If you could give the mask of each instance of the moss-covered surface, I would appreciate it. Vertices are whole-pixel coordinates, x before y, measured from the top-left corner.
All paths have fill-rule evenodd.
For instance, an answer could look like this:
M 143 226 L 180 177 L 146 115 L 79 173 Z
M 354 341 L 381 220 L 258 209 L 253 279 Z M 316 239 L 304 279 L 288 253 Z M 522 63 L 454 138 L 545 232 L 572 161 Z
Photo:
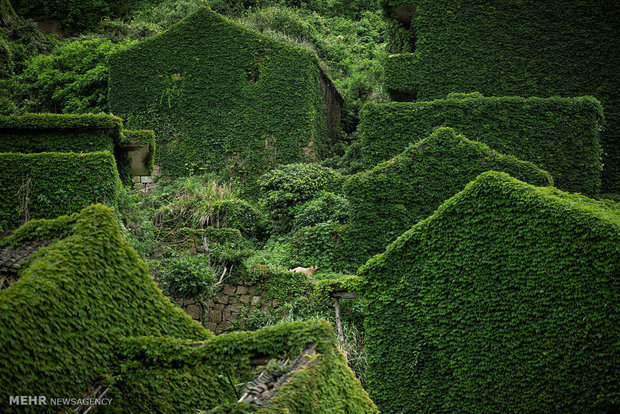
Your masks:
M 543 186 L 554 185 L 551 175 L 529 162 L 524 162 L 496 152 L 483 143 L 472 141 L 448 128 L 438 128 L 428 137 L 408 147 L 404 152 L 366 172 L 359 173 L 349 179 L 344 187 L 351 206 L 350 224 L 340 236 L 344 239 L 341 253 L 353 271 L 372 256 L 385 250 L 388 245 L 417 222 L 427 217 L 446 200 L 461 190 L 481 173 L 490 170 L 507 172 L 514 177 L 534 185 Z
M 620 6 L 616 0 L 577 0 L 569 2 L 553 1 L 533 1 L 516 3 L 510 0 L 499 0 L 491 3 L 472 0 L 380 0 L 391 29 L 389 44 L 391 53 L 414 53 L 410 58 L 395 55 L 386 61 L 386 83 L 390 89 L 416 89 L 419 101 L 443 98 L 449 93 L 479 91 L 488 96 L 516 95 L 545 97 L 554 96 L 565 97 L 591 95 L 601 100 L 608 124 L 600 136 L 603 149 L 603 186 L 605 192 L 620 192 L 620 77 L 617 69 L 620 65 L 620 33 L 617 29 L 617 23 L 620 18 Z M 415 5 L 415 13 L 408 22 L 399 22 L 393 8 L 404 4 Z M 401 64 L 408 60 L 410 64 Z
M 5 152 L 35 153 L 42 152 L 90 152 L 107 150 L 113 152 L 115 144 L 122 142 L 122 119 L 111 115 L 101 114 L 69 115 L 65 114 L 26 114 L 20 115 L 0 116 L 0 151 Z
M 114 113 L 121 114 L 131 128 L 151 128 L 155 130 L 158 142 L 157 164 L 172 176 L 183 175 L 199 169 L 237 177 L 249 184 L 261 173 L 280 164 L 310 160 L 330 154 L 332 150 L 327 139 L 326 110 L 320 96 L 320 71 L 317 57 L 312 52 L 277 41 L 232 22 L 204 7 L 162 34 L 113 55 L 110 61 L 110 105 Z
M 167 299 L 156 286 L 143 263 L 122 237 L 112 210 L 97 204 L 69 217 L 64 216 L 56 220 L 33 221 L 16 231 L 14 235 L 2 241 L 2 245 L 9 245 L 18 240 L 59 239 L 48 246 L 39 250 L 20 271 L 20 279 L 8 289 L 0 291 L 1 346 L 5 350 L 0 358 L 0 370 L 3 380 L 0 386 L 0 407 L 8 411 L 8 395 L 34 395 L 81 397 L 87 388 L 107 375 L 116 361 L 114 355 L 121 337 L 143 335 L 169 336 L 197 340 L 206 340 L 213 336 Z M 30 407 L 30 412 L 40 412 L 41 407 Z
M 570 98 L 559 98 L 483 97 L 478 94 L 454 94 L 446 98 L 427 102 L 378 104 L 367 104 L 362 111 L 360 128 L 364 166 L 369 168 L 400 153 L 410 144 L 426 137 L 438 126 L 451 127 L 469 139 L 485 143 L 495 150 L 536 164 L 552 174 L 556 187 L 566 191 L 579 192 L 593 196 L 598 195 L 601 184 L 601 167 L 599 133 L 603 123 L 602 105 L 592 97 Z
M 604 203 L 548 187 L 534 187 L 497 172 L 486 172 L 441 206 L 432 216 L 416 225 L 361 268 L 362 290 L 368 305 L 366 324 L 369 355 L 369 387 L 372 397 L 385 412 L 596 412 L 613 411 L 618 402 L 617 369 L 620 363 L 620 317 L 617 302 L 620 285 L 620 211 L 615 203 Z
M 4 412 L 56 412 L 60 407 L 42 406 L 18 407 L 8 405 L 9 395 L 33 395 L 79 397 L 87 397 L 90 387 L 99 383 L 110 388 L 107 396 L 112 398 L 112 405 L 99 407 L 102 412 L 148 413 L 152 412 L 173 413 L 216 409 L 238 399 L 239 386 L 257 376 L 250 363 L 251 358 L 292 358 L 312 343 L 318 352 L 313 364 L 294 373 L 290 381 L 275 396 L 273 406 L 276 411 L 305 412 L 377 412 L 376 408 L 347 366 L 343 355 L 337 350 L 333 328 L 326 322 L 297 322 L 270 327 L 254 332 L 237 332 L 215 337 L 168 300 L 155 285 L 145 265 L 122 237 L 112 211 L 106 207 L 95 204 L 71 216 L 62 216 L 57 219 L 32 221 L 1 242 L 0 247 L 11 249 L 31 240 L 54 240 L 51 244 L 38 250 L 19 271 L 20 278 L 10 288 L 0 291 L 0 344 L 5 351 L 0 358 L 0 370 L 3 380 L 0 386 L 0 408 Z
M 93 203 L 104 203 L 112 206 L 116 204 L 121 185 L 115 160 L 109 151 L 83 153 L 65 153 L 49 152 L 28 154 L 14 153 L 0 153 L 0 163 L 2 170 L 0 177 L 0 226 L 6 230 L 14 228 L 28 220 L 44 218 L 48 219 L 75 212 Z
M 132 185 L 131 178 L 131 161 L 128 157 L 127 148 L 130 143 L 149 145 L 149 151 L 143 161 L 145 170 L 150 173 L 153 167 L 153 157 L 155 150 L 155 139 L 153 131 L 148 130 L 132 131 L 123 130 L 123 124 L 121 119 L 115 116 L 107 114 L 65 114 L 31 113 L 32 114 L 0 116 L 0 152 L 29 153 L 61 152 L 88 153 L 102 151 L 109 151 L 114 155 L 120 179 L 126 185 Z M 63 214 L 70 213 L 84 206 L 80 205 L 77 209 L 61 211 Z

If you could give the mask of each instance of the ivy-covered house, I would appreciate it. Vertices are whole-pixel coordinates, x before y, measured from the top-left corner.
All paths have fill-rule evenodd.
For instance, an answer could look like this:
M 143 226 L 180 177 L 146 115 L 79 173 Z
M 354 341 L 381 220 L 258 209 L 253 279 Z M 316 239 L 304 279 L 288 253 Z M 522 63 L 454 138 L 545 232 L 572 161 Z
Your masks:
M 617 304 L 620 290 L 620 211 L 617 203 L 590 199 L 578 194 L 565 193 L 552 187 L 536 187 L 517 180 L 504 173 L 490 171 L 482 174 L 462 191 L 446 201 L 429 217 L 415 225 L 360 269 L 367 309 L 366 323 L 369 389 L 372 398 L 383 412 L 607 412 L 616 410 L 618 400 L 617 375 L 619 366 L 620 314 Z
M 342 99 L 331 82 L 321 70 L 317 56 L 311 51 L 276 40 L 232 22 L 205 7 L 160 34 L 113 55 L 110 61 L 109 99 L 112 112 L 123 117 L 131 128 L 147 128 L 155 130 L 158 141 L 157 165 L 173 176 L 202 171 L 213 171 L 249 182 L 259 174 L 280 164 L 316 160 L 331 154 L 331 143 L 339 126 Z
M 104 114 L 44 114 L 0 116 L 0 163 L 2 170 L 0 177 L 0 228 L 11 229 L 31 219 L 54 218 L 63 214 L 73 213 L 90 204 L 97 203 L 115 204 L 121 184 L 130 185 L 133 177 L 150 175 L 152 171 L 155 139 L 152 131 L 124 131 L 122 120 L 112 115 Z
M 617 27 L 620 16 L 620 4 L 617 0 L 531 1 L 496 0 L 492 1 L 466 0 L 379 0 L 388 24 L 388 50 L 391 54 L 385 61 L 385 84 L 395 101 L 427 101 L 444 98 L 450 93 L 468 93 L 477 91 L 487 96 L 568 97 L 592 95 L 601 101 L 607 122 L 601 136 L 603 155 L 602 192 L 609 193 L 620 191 L 620 50 L 620 31 Z

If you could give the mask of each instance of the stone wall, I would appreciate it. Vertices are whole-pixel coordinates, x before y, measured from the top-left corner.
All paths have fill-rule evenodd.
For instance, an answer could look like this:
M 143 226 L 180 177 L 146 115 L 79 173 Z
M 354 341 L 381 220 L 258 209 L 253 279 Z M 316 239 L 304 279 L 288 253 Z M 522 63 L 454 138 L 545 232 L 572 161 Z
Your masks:
M 277 304 L 275 300 L 269 298 L 263 292 L 261 288 L 256 286 L 234 285 L 228 285 L 224 284 L 219 292 L 208 304 L 208 321 L 204 325 L 211 331 L 215 333 L 222 333 L 231 326 L 236 321 L 240 321 L 246 318 L 253 313 L 257 309 L 263 312 L 270 312 Z M 190 300 L 179 301 L 179 305 L 196 321 L 202 322 L 202 310 L 200 304 Z

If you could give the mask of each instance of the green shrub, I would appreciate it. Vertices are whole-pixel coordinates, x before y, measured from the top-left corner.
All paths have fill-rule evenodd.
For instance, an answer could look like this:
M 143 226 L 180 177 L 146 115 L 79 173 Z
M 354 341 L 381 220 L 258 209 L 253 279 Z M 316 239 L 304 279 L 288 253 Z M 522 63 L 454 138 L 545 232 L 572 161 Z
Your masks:
M 262 195 L 261 203 L 271 224 L 272 231 L 280 233 L 288 232 L 291 228 L 295 213 L 294 209 L 296 205 L 310 200 L 322 191 L 341 192 L 342 177 L 330 168 L 322 167 L 316 164 L 289 164 L 268 172 L 261 176 L 258 181 Z
M 519 179 L 535 185 L 546 186 L 554 185 L 551 175 L 530 163 L 497 153 L 486 145 L 466 139 L 449 128 L 438 128 L 428 137 L 408 147 L 405 151 L 388 161 L 381 163 L 374 168 L 351 177 L 343 186 L 351 206 L 350 224 L 341 236 L 344 240 L 343 252 L 348 263 L 348 270 L 353 271 L 374 255 L 383 251 L 386 246 L 419 221 L 427 217 L 446 200 L 464 188 L 467 183 L 483 172 L 493 170 L 506 172 Z
M 12 92 L 12 98 L 16 103 L 18 112 L 86 113 L 97 112 L 111 112 L 108 103 L 108 69 L 107 59 L 113 52 L 124 48 L 127 45 L 115 44 L 108 40 L 100 38 L 86 39 L 68 39 L 58 45 L 48 54 L 33 55 L 25 64 L 26 66 L 22 73 L 13 77 Z
M 414 53 L 411 57 L 396 56 L 388 58 L 386 64 L 386 84 L 393 89 L 415 89 L 418 100 L 424 101 L 443 98 L 449 93 L 478 91 L 487 96 L 511 96 L 564 97 L 592 95 L 601 101 L 607 122 L 600 139 L 603 150 L 603 188 L 605 192 L 620 192 L 620 78 L 617 74 L 618 60 L 614 47 L 620 42 L 620 32 L 615 29 L 620 13 L 617 3 L 611 0 L 599 1 L 595 8 L 589 0 L 576 0 L 566 4 L 533 1 L 520 3 L 518 8 L 511 0 L 499 0 L 492 3 L 469 0 L 382 0 L 381 4 L 390 26 L 399 28 L 391 33 L 391 53 Z M 397 19 L 394 6 L 414 5 L 412 17 L 401 22 Z M 560 179 L 551 168 L 544 165 L 560 183 Z M 460 131 L 473 138 L 479 140 L 467 131 Z M 488 143 L 495 148 L 504 151 L 501 147 Z M 574 188 L 566 188 L 571 191 L 581 191 Z
M 0 163 L 2 170 L 0 177 L 0 225 L 6 229 L 14 228 L 30 219 L 51 218 L 74 212 L 93 203 L 105 203 L 111 206 L 115 205 L 121 185 L 114 158 L 108 151 L 81 154 L 48 152 L 32 154 L 10 153 L 0 153 Z
M 247 276 L 247 269 L 243 262 L 251 253 L 242 243 L 242 237 L 239 230 L 230 228 L 218 228 L 209 227 L 202 229 L 183 228 L 179 229 L 159 229 L 160 241 L 164 242 L 166 246 L 172 249 L 172 258 L 176 257 L 175 251 L 191 251 L 198 253 L 206 265 L 214 271 L 217 280 L 227 280 L 227 283 L 236 283 Z
M 2 19 L 0 22 L 0 79 L 9 79 L 11 76 L 20 74 L 24 70 L 27 60 L 33 55 L 41 53 L 49 53 L 56 43 L 56 40 L 51 36 L 45 35 L 39 31 L 37 25 L 33 20 L 25 19 L 15 16 L 14 12 L 6 15 L 3 10 Z M 2 96 L 6 97 L 9 87 L 3 91 Z M 7 0 L 1 0 L 6 4 L 11 5 Z
M 195 299 L 211 295 L 216 281 L 214 271 L 208 267 L 205 258 L 197 255 L 181 255 L 166 260 L 160 269 L 162 288 L 165 294 L 174 299 Z
M 331 192 L 322 192 L 311 200 L 297 207 L 293 224 L 293 230 L 297 230 L 303 227 L 312 226 L 321 223 L 332 222 L 344 224 L 348 222 L 349 216 L 349 203 L 346 198 Z
M 417 224 L 359 270 L 363 280 L 362 294 L 367 304 L 366 330 L 369 364 L 368 377 L 371 396 L 384 412 L 591 412 L 612 412 L 618 400 L 616 368 L 620 362 L 617 344 L 620 337 L 620 314 L 617 305 L 620 288 L 620 214 L 605 204 L 582 196 L 562 192 L 552 187 L 538 188 L 516 180 L 504 173 L 486 172 L 437 209 L 431 217 Z
M 214 172 L 225 178 L 237 177 L 251 195 L 257 190 L 252 184 L 257 176 L 279 164 L 310 160 L 330 154 L 331 149 L 326 122 L 326 110 L 320 95 L 320 70 L 316 56 L 311 52 L 279 42 L 234 23 L 203 7 L 195 13 L 161 34 L 114 54 L 110 60 L 110 108 L 114 113 L 121 114 L 131 128 L 154 128 L 158 140 L 157 165 L 172 176 L 186 175 L 195 170 Z
M 598 101 L 592 97 L 570 98 L 560 98 L 480 97 L 473 95 L 469 97 L 460 96 L 427 102 L 379 104 L 366 104 L 361 116 L 360 132 L 364 165 L 369 168 L 400 153 L 411 143 L 416 142 L 432 133 L 433 129 L 439 126 L 452 127 L 472 140 L 482 142 L 499 152 L 532 162 L 551 173 L 558 188 L 569 191 L 580 192 L 591 195 L 598 195 L 601 183 L 601 172 L 599 134 L 602 123 L 602 109 Z
M 362 162 L 361 145 L 359 141 L 355 141 L 346 148 L 344 154 L 341 156 L 336 156 L 322 161 L 320 165 L 331 168 L 343 175 L 351 175 L 362 171 L 365 169 Z M 357 136 L 357 134 L 352 134 L 352 136 Z
M 225 227 L 238 229 L 245 237 L 257 239 L 263 239 L 265 231 L 264 215 L 257 207 L 250 202 L 242 199 L 229 199 L 227 200 L 219 200 L 214 203 L 214 223 L 215 227 Z

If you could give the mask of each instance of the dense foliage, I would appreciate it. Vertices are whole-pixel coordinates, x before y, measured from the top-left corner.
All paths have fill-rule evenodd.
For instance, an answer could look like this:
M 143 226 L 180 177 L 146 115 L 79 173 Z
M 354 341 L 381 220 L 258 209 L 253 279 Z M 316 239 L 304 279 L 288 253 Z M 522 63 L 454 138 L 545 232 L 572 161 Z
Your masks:
M 302 227 L 315 225 L 321 223 L 332 222 L 345 224 L 344 223 L 348 222 L 349 216 L 349 202 L 345 197 L 331 192 L 323 192 L 316 195 L 313 199 L 302 204 L 297 207 L 293 224 L 293 230 L 297 230 Z
M 482 143 L 471 141 L 449 128 L 438 128 L 428 137 L 410 146 L 401 154 L 367 171 L 355 175 L 346 182 L 344 188 L 351 205 L 351 216 L 350 225 L 342 236 L 348 248 L 344 253 L 349 262 L 349 269 L 354 270 L 371 257 L 385 250 L 386 246 L 415 224 L 427 217 L 446 200 L 461 190 L 481 173 L 490 170 L 505 172 L 516 178 L 534 185 L 543 186 L 554 185 L 551 175 L 531 163 L 518 160 L 513 157 L 500 154 Z
M 574 96 L 593 95 L 602 102 L 607 122 L 606 130 L 601 134 L 601 143 L 604 153 L 603 187 L 605 192 L 617 192 L 620 188 L 620 77 L 617 69 L 620 65 L 620 33 L 617 29 L 617 23 L 620 18 L 620 4 L 614 0 L 578 0 L 567 3 L 558 1 L 522 2 L 517 8 L 514 1 L 504 0 L 490 2 L 467 0 L 423 0 L 417 1 L 381 0 L 382 5 L 391 27 L 391 53 L 414 53 L 411 58 L 395 56 L 386 61 L 386 83 L 393 89 L 415 89 L 418 100 L 429 100 L 445 97 L 448 93 L 479 91 L 488 96 Z M 399 21 L 394 6 L 415 4 L 413 17 Z
M 8 0 L 0 0 L 0 78 L 3 88 L 7 88 L 4 80 L 22 72 L 29 58 L 40 53 L 49 53 L 56 43 L 53 37 L 45 35 L 39 31 L 35 22 L 31 20 L 21 18 L 14 13 L 10 7 Z M 2 92 L 0 104 L 0 110 L 4 111 L 7 104 L 6 97 L 6 91 Z
M 378 412 L 352 371 L 385 412 L 612 412 L 617 405 L 618 329 L 618 202 L 613 174 L 618 127 L 616 21 L 620 10 L 611 0 L 512 4 L 508 1 L 322 0 L 103 0 L 0 0 L 0 238 L 0 247 L 0 345 L 5 351 L 0 360 L 0 411 L 9 413 L 7 394 L 86 396 L 97 386 L 108 387 L 113 404 L 98 411 L 139 413 Z M 317 352 L 302 368 L 290 373 L 268 408 L 236 403 L 247 382 L 287 360 L 286 368 L 308 344 Z M 153 183 L 134 192 L 131 174 L 152 174 L 154 160 L 161 168 Z M 339 299 L 342 336 L 334 337 L 334 296 L 357 292 L 359 299 Z M 55 217 L 99 201 L 113 207 L 91 206 L 76 215 L 18 225 L 34 217 Z M 151 149 L 140 168 L 128 154 L 143 144 Z M 599 202 L 547 186 L 598 196 L 603 169 L 606 182 Z M 42 247 L 16 270 L 11 260 Z M 262 358 L 275 358 L 265 367 L 250 366 Z M 192 322 L 173 302 L 204 325 Z
M 443 99 L 426 102 L 378 104 L 368 104 L 362 111 L 360 129 L 363 161 L 366 167 L 370 167 L 399 153 L 411 143 L 426 137 L 438 126 L 448 126 L 472 140 L 485 143 L 495 150 L 536 164 L 552 174 L 556 187 L 568 191 L 580 192 L 594 196 L 598 195 L 601 183 L 601 171 L 599 135 L 603 120 L 601 104 L 592 97 L 570 98 L 560 98 L 482 97 L 478 94 L 455 95 Z
M 108 69 L 107 58 L 115 51 L 124 47 L 102 38 L 84 39 L 79 38 L 66 40 L 57 46 L 48 54 L 33 55 L 25 64 L 26 66 L 21 73 L 13 77 L 10 86 L 15 107 L 6 109 L 21 112 L 83 113 L 96 112 L 110 112 L 107 96 L 108 92 Z
M 289 164 L 270 171 L 261 176 L 258 181 L 262 195 L 261 202 L 272 224 L 272 231 L 278 233 L 288 232 L 292 228 L 296 210 L 300 204 L 308 201 L 323 191 L 340 192 L 343 180 L 341 176 L 331 169 L 314 164 Z
M 181 255 L 167 260 L 163 271 L 160 272 L 161 276 L 162 288 L 166 295 L 174 299 L 198 298 L 206 296 L 212 293 L 216 281 L 213 270 L 208 267 L 206 261 L 199 256 L 187 255 Z
M 45 17 L 58 20 L 65 32 L 72 33 L 92 28 L 105 16 L 114 17 L 118 17 L 126 15 L 135 7 L 137 2 L 130 0 L 82 0 L 78 1 L 56 0 L 10 0 L 18 14 L 27 17 L 34 18 Z M 139 0 L 143 3 L 154 3 L 159 0 Z
M 367 328 L 369 357 L 369 381 L 371 395 L 383 411 L 462 412 L 530 412 L 607 411 L 618 402 L 616 369 L 620 361 L 618 346 L 620 314 L 616 305 L 620 270 L 620 210 L 594 200 L 548 188 L 533 187 L 510 177 L 506 173 L 486 172 L 445 203 L 429 218 L 419 223 L 390 245 L 384 253 L 371 259 L 359 272 L 365 281 L 363 291 L 368 304 Z

